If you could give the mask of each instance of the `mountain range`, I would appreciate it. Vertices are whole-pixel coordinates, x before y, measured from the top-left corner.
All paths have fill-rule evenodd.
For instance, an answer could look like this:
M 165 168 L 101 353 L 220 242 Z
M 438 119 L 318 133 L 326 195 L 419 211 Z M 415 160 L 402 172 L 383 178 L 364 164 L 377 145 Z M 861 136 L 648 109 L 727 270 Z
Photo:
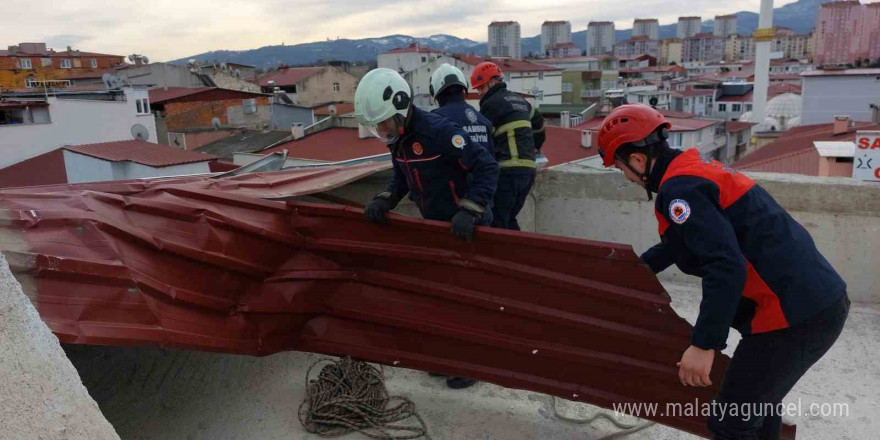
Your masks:
M 340 39 L 292 45 L 278 45 L 238 51 L 223 50 L 213 51 L 182 58 L 170 63 L 183 64 L 192 59 L 204 62 L 233 62 L 250 65 L 265 69 L 274 67 L 281 63 L 292 65 L 306 65 L 324 61 L 337 60 L 353 62 L 365 62 L 374 61 L 379 53 L 413 43 L 454 53 L 471 53 L 484 56 L 487 52 L 487 43 L 440 34 L 422 38 L 399 35 L 354 40 Z M 788 27 L 799 33 L 808 33 L 813 29 L 819 8 L 826 0 L 799 0 L 793 3 L 774 9 L 774 26 Z M 737 13 L 737 31 L 741 34 L 752 34 L 757 27 L 759 15 L 753 12 L 742 11 Z M 540 53 L 540 35 L 522 39 L 522 55 Z M 586 30 L 572 32 L 572 41 L 583 51 L 586 46 Z M 660 38 L 676 37 L 677 24 L 670 24 L 659 27 Z M 615 40 L 622 41 L 631 37 L 632 29 L 616 31 Z M 703 30 L 710 33 L 713 28 L 714 20 L 703 21 Z

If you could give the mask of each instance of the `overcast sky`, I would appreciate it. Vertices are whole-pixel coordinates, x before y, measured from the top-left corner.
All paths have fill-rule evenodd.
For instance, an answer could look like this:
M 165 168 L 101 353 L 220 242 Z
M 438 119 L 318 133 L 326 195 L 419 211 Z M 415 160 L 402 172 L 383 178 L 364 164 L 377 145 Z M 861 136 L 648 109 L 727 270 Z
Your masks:
M 288 45 L 338 38 L 353 39 L 398 34 L 420 37 L 441 33 L 482 41 L 487 41 L 487 25 L 494 20 L 515 20 L 521 24 L 523 37 L 538 35 L 543 20 L 569 20 L 573 31 L 584 30 L 589 20 L 614 20 L 618 28 L 630 28 L 633 18 L 658 18 L 661 24 L 674 23 L 679 15 L 700 15 L 705 19 L 742 10 L 759 11 L 760 0 L 692 0 L 675 2 L 667 0 L 530 0 L 476 0 L 460 1 L 438 0 L 340 0 L 327 2 L 311 0 L 151 0 L 138 2 L 94 0 L 76 0 L 68 2 L 53 0 L 2 0 L 4 13 L 0 21 L 0 47 L 26 42 L 47 42 L 52 48 L 63 49 L 68 45 L 87 51 L 124 55 L 140 53 L 156 61 L 170 60 L 218 49 L 243 50 L 284 43 Z M 776 8 L 794 0 L 776 0 Z

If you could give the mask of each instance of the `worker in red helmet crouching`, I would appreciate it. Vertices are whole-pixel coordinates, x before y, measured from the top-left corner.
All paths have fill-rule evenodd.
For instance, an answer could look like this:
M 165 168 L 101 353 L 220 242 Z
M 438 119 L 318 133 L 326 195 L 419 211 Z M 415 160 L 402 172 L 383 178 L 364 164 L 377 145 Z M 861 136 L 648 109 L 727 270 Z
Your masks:
M 766 409 L 776 407 L 810 367 L 828 351 L 841 332 L 850 308 L 845 283 L 817 249 L 809 233 L 753 180 L 718 162 L 704 159 L 695 148 L 683 152 L 669 147 L 667 140 L 671 126 L 659 111 L 639 103 L 616 108 L 603 120 L 598 142 L 605 167 L 618 167 L 629 180 L 646 188 L 649 198 L 656 193 L 655 208 L 661 242 L 644 253 L 641 258 L 656 274 L 674 264 L 685 273 L 702 278 L 702 299 L 690 343 L 678 364 L 680 382 L 686 386 L 709 386 L 715 351 L 725 349 L 730 326 L 743 335 L 721 385 L 708 426 L 715 439 L 778 439 L 781 431 L 781 415 Z

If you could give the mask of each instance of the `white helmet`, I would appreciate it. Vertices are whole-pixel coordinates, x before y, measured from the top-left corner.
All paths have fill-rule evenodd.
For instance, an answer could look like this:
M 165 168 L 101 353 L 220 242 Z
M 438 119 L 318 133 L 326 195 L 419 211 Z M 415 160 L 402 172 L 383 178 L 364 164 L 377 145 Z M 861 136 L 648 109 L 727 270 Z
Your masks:
M 455 85 L 461 85 L 466 91 L 468 87 L 467 81 L 462 71 L 457 67 L 444 63 L 437 68 L 432 75 L 430 82 L 429 93 L 436 99 L 441 92 L 450 86 Z
M 400 130 L 404 125 L 412 102 L 411 95 L 411 89 L 407 82 L 395 71 L 387 68 L 378 68 L 367 73 L 360 82 L 357 88 L 355 96 L 355 116 L 358 122 L 372 131 L 374 135 L 387 143 L 393 143 L 400 136 Z M 392 120 L 380 127 L 378 126 L 387 120 Z

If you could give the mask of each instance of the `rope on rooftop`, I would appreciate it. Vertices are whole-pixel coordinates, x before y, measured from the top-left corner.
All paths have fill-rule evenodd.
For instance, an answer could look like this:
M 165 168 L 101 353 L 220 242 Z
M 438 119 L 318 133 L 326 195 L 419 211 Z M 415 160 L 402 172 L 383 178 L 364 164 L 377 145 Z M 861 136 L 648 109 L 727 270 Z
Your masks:
M 590 424 L 599 419 L 604 419 L 610 422 L 621 430 L 598 438 L 595 440 L 609 440 L 622 438 L 640 431 L 654 425 L 656 423 L 651 421 L 634 424 L 623 423 L 611 415 L 602 411 L 596 412 L 593 416 L 582 419 L 565 416 L 559 410 L 557 405 L 558 397 L 552 396 L 552 405 L 555 416 L 559 419 L 566 422 L 576 424 Z
M 346 358 L 340 360 L 322 359 L 311 365 L 306 374 L 306 397 L 299 407 L 298 414 L 300 422 L 307 431 L 325 437 L 339 437 L 356 431 L 370 438 L 384 440 L 406 440 L 424 437 L 430 440 L 426 424 L 416 411 L 414 403 L 407 398 L 396 396 L 389 396 L 384 381 L 383 371 L 367 363 Z M 319 364 L 326 364 L 315 379 L 310 379 L 312 370 Z M 414 417 L 416 423 L 400 423 Z

